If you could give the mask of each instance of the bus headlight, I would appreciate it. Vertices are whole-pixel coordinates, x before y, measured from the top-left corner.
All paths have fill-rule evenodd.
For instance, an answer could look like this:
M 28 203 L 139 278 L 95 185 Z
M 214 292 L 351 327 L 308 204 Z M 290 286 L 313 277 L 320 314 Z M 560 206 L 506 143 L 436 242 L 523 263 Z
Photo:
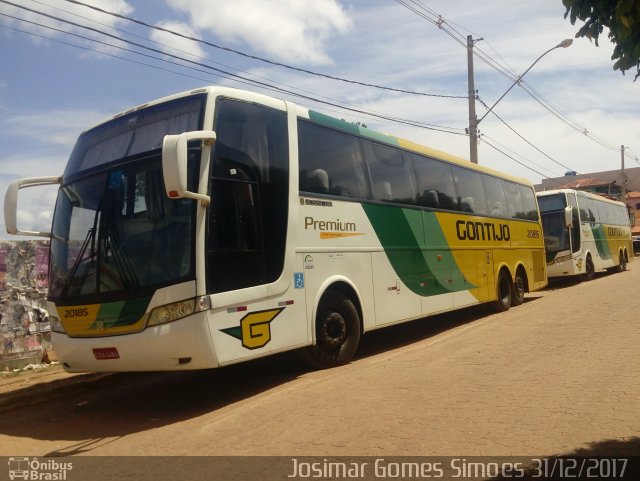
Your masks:
M 195 298 L 189 299 L 168 304 L 154 308 L 150 313 L 147 323 L 147 327 L 150 327 L 175 321 L 196 313 L 209 309 L 209 296 L 202 296 Z
M 51 329 L 53 332 L 66 334 L 65 328 L 64 327 L 61 322 L 57 317 L 49 315 L 49 320 Z

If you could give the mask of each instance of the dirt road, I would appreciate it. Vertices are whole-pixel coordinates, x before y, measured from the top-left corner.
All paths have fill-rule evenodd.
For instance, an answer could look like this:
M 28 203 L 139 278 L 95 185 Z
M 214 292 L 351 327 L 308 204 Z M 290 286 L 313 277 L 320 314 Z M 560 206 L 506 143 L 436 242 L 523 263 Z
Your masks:
M 475 308 L 370 333 L 364 337 L 357 357 L 350 365 L 326 371 L 310 372 L 289 354 L 210 372 L 103 375 L 54 400 L 11 410 L 0 415 L 0 452 L 5 455 L 260 455 L 549 455 L 565 453 L 640 453 L 640 262 L 635 262 L 627 273 L 600 275 L 590 283 L 566 284 L 529 296 L 524 305 L 501 314 L 489 314 L 485 308 Z

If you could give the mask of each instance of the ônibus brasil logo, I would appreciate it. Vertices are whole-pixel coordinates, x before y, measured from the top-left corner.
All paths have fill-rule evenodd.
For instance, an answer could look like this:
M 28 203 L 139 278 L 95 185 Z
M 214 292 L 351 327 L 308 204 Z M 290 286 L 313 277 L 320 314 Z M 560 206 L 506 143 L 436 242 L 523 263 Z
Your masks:
M 14 480 L 19 479 L 35 481 L 67 481 L 67 472 L 73 469 L 72 462 L 61 462 L 53 459 L 49 459 L 42 461 L 37 458 L 21 457 L 10 457 L 8 461 L 9 479 Z

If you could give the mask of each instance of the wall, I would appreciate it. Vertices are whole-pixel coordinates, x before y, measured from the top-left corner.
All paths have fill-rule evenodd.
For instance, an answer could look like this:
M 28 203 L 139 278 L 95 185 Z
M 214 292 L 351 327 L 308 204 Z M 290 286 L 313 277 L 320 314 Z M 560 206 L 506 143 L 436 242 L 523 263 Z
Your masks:
M 0 246 L 0 359 L 2 368 L 16 367 L 16 358 L 28 357 L 39 362 L 44 352 L 50 349 L 50 328 L 46 309 L 48 246 L 48 241 L 1 241 Z

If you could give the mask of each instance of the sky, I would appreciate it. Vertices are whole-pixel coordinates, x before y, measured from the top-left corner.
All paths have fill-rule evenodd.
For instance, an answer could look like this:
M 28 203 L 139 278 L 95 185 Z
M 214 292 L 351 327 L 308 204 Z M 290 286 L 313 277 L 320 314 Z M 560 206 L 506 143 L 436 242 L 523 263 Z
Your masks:
M 475 106 L 480 121 L 479 163 L 539 183 L 543 177 L 557 177 L 572 169 L 580 174 L 620 168 L 622 144 L 627 167 L 640 166 L 640 80 L 634 83 L 634 72 L 621 73 L 612 69 L 613 45 L 603 33 L 598 46 L 586 39 L 575 39 L 570 47 L 554 49 L 545 54 L 488 114 L 484 114 L 533 62 L 564 39 L 574 37 L 580 25 L 565 19 L 562 0 L 312 0 L 83 0 L 89 4 L 121 16 L 108 15 L 67 0 L 0 0 L 0 199 L 13 179 L 61 174 L 79 133 L 119 112 L 157 98 L 206 85 L 224 85 L 256 91 L 298 103 L 303 106 L 469 159 L 468 70 L 466 37 L 471 34 L 475 42 L 474 79 L 479 99 Z M 49 231 L 56 191 L 52 188 L 24 191 L 19 209 L 20 228 Z M 221 47 L 217 48 L 129 21 L 125 16 Z M 306 73 L 301 70 L 394 89 L 375 88 Z M 395 122 L 337 107 L 340 106 L 403 120 Z M 0 211 L 0 239 L 9 239 L 4 226 L 4 214 Z M 245 80 L 221 74 L 219 70 L 242 76 Z M 278 87 L 279 92 L 246 79 Z M 63 19 L 69 23 L 43 16 L 39 12 Z M 433 23 L 440 17 L 442 29 Z

